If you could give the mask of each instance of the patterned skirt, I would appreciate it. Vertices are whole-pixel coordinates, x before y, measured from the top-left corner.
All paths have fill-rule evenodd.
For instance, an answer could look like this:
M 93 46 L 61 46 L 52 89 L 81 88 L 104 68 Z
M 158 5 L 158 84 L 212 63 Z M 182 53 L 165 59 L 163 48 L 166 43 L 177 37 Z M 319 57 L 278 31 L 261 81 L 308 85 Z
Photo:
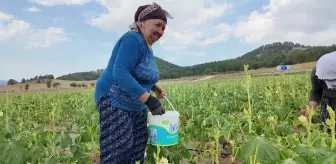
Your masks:
M 336 111 L 336 99 L 332 99 L 328 98 L 323 92 L 321 99 L 321 109 L 319 117 L 321 122 L 325 125 L 324 126 L 328 127 L 326 123 L 326 120 L 330 118 L 329 113 L 327 109 L 328 104 L 331 107 L 335 113 Z M 330 131 L 329 128 L 328 131 Z M 322 125 L 321 128 L 323 127 Z
M 100 164 L 134 164 L 138 161 L 142 164 L 144 163 L 144 156 L 147 142 L 148 138 L 147 123 L 147 115 L 146 111 L 130 111 L 112 107 L 110 98 L 108 93 L 106 94 L 97 105 L 99 110 L 100 136 Z

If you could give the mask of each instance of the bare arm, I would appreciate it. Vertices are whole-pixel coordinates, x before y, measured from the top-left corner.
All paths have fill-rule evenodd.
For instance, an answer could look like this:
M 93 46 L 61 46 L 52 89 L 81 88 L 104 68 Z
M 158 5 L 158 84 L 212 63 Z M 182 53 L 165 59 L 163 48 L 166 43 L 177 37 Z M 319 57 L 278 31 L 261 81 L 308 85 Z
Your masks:
M 321 82 L 315 74 L 316 72 L 316 68 L 313 68 L 311 75 L 311 85 L 312 85 L 309 97 L 309 106 L 312 108 L 316 108 L 318 104 L 320 101 L 322 95 L 323 89 Z

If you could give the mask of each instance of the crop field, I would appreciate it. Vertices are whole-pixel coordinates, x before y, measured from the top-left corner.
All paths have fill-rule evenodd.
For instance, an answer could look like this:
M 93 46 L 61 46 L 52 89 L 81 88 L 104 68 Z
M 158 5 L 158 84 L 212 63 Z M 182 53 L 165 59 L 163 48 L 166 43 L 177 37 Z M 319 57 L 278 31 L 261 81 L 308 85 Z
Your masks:
M 251 77 L 246 70 L 246 77 L 221 79 L 213 79 L 195 82 L 161 85 L 167 92 L 167 96 L 174 106 L 180 113 L 179 144 L 171 147 L 157 147 L 148 145 L 146 163 L 159 163 L 160 159 L 165 158 L 171 163 L 215 163 L 278 164 L 336 164 L 336 139 L 332 135 L 319 128 L 319 108 L 308 117 L 300 116 L 300 110 L 307 107 L 310 86 L 310 73 L 273 75 Z M 79 163 L 99 163 L 99 116 L 93 100 L 93 89 L 81 89 L 69 91 L 59 91 L 38 93 L 6 94 L 0 95 L 0 164 L 15 164 L 30 163 L 34 164 Z M 335 114 L 331 112 L 331 120 L 327 123 L 335 130 Z M 170 108 L 167 102 L 162 100 L 166 108 Z

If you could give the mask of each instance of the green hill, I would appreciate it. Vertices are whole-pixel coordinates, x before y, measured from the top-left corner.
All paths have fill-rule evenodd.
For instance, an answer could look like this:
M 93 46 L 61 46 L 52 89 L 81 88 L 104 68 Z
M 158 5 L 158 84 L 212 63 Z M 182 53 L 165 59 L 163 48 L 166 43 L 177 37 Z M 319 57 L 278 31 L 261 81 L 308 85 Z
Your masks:
M 315 61 L 324 54 L 329 52 L 336 51 L 336 45 L 326 46 L 308 46 L 297 44 L 290 42 L 285 42 L 283 43 L 277 42 L 270 44 L 264 45 L 237 58 L 200 64 L 186 67 L 179 68 L 175 69 L 168 73 L 163 73 L 160 75 L 162 79 L 169 78 L 176 78 L 188 76 L 208 75 L 217 73 L 230 72 L 243 71 L 243 64 L 249 64 L 249 69 L 267 68 L 276 67 L 277 65 L 284 64 L 288 65 Z
M 66 75 L 61 76 L 56 78 L 56 79 L 63 80 L 79 81 L 88 80 L 96 80 L 100 75 L 103 71 L 103 69 L 99 69 L 99 70 L 87 72 L 81 72 L 73 73 Z M 170 63 L 169 62 L 164 60 L 157 57 L 155 57 L 155 59 L 161 74 L 168 74 L 173 71 L 172 70 L 176 69 L 181 68 L 180 66 Z
M 266 68 L 270 68 L 282 64 L 288 65 L 315 61 L 324 54 L 329 52 L 336 51 L 336 45 L 326 46 L 307 46 L 296 43 L 290 42 L 277 42 L 265 45 L 264 45 L 241 56 L 236 58 L 226 60 L 210 62 L 186 67 L 182 67 L 171 63 L 157 57 L 155 58 L 160 71 L 160 79 L 169 79 L 182 77 L 189 76 L 193 76 L 206 75 L 218 73 L 227 73 L 232 72 L 243 71 L 243 64 L 249 64 L 251 69 Z M 77 81 L 90 80 L 95 80 L 99 77 L 103 70 L 101 69 L 96 71 L 84 72 L 79 72 L 61 76 L 56 79 L 65 80 Z

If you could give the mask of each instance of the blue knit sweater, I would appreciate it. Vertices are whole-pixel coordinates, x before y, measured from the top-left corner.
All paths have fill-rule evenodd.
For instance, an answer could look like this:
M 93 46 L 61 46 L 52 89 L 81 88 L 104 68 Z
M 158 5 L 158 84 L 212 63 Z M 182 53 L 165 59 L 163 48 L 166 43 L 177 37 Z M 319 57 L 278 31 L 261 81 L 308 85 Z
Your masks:
M 97 103 L 98 103 L 102 96 L 110 91 L 112 106 L 115 107 L 127 110 L 145 110 L 147 106 L 138 99 L 143 93 L 150 91 L 154 84 L 158 81 L 159 77 L 158 69 L 152 52 L 148 47 L 142 33 L 133 31 L 129 31 L 120 38 L 113 49 L 111 58 L 108 63 L 107 67 L 97 81 L 94 95 Z

